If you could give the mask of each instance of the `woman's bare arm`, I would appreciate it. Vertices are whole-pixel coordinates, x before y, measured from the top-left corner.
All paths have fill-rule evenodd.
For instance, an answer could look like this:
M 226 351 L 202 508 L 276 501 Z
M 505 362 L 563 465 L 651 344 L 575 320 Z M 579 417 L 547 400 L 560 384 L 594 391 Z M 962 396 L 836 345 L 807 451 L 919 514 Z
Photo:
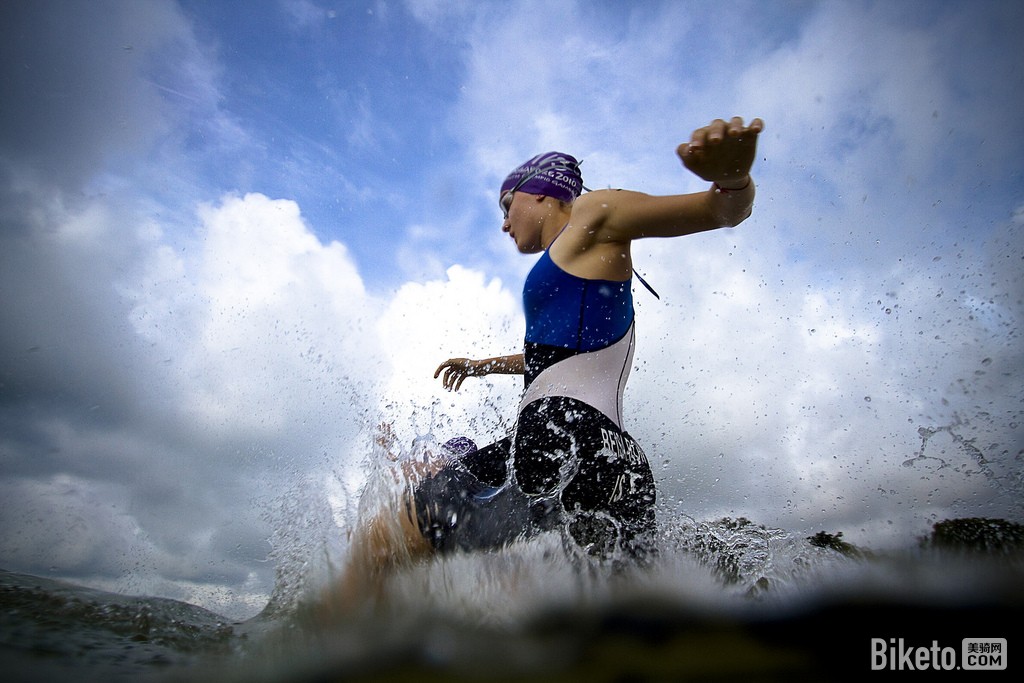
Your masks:
M 750 215 L 755 189 L 750 173 L 756 154 L 757 137 L 763 129 L 763 122 L 756 118 L 747 127 L 738 116 L 727 123 L 719 119 L 693 133 L 690 142 L 679 145 L 676 152 L 687 169 L 713 184 L 709 191 L 687 194 L 656 196 L 639 192 L 610 190 L 593 192 L 578 199 L 573 209 L 573 223 L 586 225 L 595 243 L 623 243 L 646 237 L 672 237 L 686 235 L 722 227 L 734 227 Z
M 438 367 L 434 375 L 435 379 L 443 374 L 442 382 L 445 388 L 451 391 L 457 391 L 466 378 L 472 376 L 484 376 L 490 374 L 525 374 L 525 363 L 523 354 L 514 354 L 480 360 L 475 360 L 464 358 L 455 358 L 447 360 Z

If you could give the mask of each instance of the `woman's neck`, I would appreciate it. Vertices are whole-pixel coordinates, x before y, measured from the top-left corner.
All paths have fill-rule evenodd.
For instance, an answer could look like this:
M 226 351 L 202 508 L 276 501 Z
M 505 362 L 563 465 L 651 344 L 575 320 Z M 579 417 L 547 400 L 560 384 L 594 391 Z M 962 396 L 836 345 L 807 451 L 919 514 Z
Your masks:
M 542 243 L 543 248 L 547 250 L 568 224 L 571 214 L 571 205 L 560 202 L 552 199 L 552 210 L 545 220 L 541 231 Z

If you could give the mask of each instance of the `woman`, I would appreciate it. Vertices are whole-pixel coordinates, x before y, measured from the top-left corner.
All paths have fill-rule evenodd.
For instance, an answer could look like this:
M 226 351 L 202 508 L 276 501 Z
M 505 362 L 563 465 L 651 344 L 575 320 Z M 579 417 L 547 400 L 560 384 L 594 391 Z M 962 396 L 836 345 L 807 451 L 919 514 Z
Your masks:
M 763 121 L 734 118 L 697 129 L 676 151 L 686 168 L 713 185 L 705 192 L 657 197 L 633 191 L 603 190 L 584 193 L 577 160 L 561 152 L 538 155 L 513 171 L 502 185 L 498 199 L 505 218 L 502 227 L 523 254 L 543 252 L 524 284 L 524 300 L 527 328 L 523 353 L 485 360 L 449 359 L 434 372 L 448 390 L 458 390 L 465 379 L 495 373 L 524 374 L 526 385 L 515 429 L 510 437 L 479 450 L 465 439 L 450 441 L 442 459 L 405 468 L 402 477 L 409 487 L 397 504 L 366 524 L 352 542 L 349 571 L 335 587 L 338 605 L 380 589 L 380 580 L 391 567 L 439 551 L 489 549 L 546 530 L 562 530 L 582 548 L 601 557 L 645 559 L 654 549 L 654 480 L 642 449 L 623 429 L 621 400 L 633 353 L 633 327 L 631 242 L 644 237 L 675 237 L 738 224 L 750 215 L 755 192 L 750 174 Z M 387 448 L 394 440 L 385 433 L 380 442 Z
M 707 192 L 656 197 L 637 192 L 606 190 L 584 193 L 577 160 L 566 154 L 553 152 L 536 156 L 510 173 L 500 188 L 499 202 L 505 218 L 502 227 L 523 254 L 543 253 L 526 280 L 523 297 L 527 324 L 524 353 L 482 360 L 449 359 L 436 370 L 448 390 L 458 390 L 467 377 L 495 373 L 524 374 L 526 386 L 513 435 L 495 444 L 451 459 L 441 470 L 421 481 L 414 493 L 416 523 L 435 550 L 492 548 L 541 530 L 563 528 L 583 548 L 595 555 L 644 559 L 653 548 L 655 491 L 653 475 L 641 448 L 623 429 L 621 400 L 633 357 L 633 326 L 631 241 L 646 237 L 673 237 L 739 224 L 751 213 L 755 185 L 749 175 L 763 123 L 735 118 L 698 129 L 677 151 L 685 167 L 713 185 Z

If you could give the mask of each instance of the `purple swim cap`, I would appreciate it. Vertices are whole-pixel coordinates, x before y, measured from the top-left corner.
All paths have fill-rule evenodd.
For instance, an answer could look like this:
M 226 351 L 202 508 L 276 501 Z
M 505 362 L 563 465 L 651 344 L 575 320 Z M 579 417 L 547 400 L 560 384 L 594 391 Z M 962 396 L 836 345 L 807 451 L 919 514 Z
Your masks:
M 500 194 L 504 195 L 508 190 L 513 190 L 552 197 L 564 202 L 571 203 L 581 194 L 583 183 L 578 161 L 570 155 L 558 152 L 548 152 L 534 157 L 524 163 L 511 172 L 502 183 Z
M 445 450 L 451 455 L 460 458 L 477 450 L 475 442 L 469 438 L 464 436 L 460 436 L 451 439 L 444 443 L 442 447 Z

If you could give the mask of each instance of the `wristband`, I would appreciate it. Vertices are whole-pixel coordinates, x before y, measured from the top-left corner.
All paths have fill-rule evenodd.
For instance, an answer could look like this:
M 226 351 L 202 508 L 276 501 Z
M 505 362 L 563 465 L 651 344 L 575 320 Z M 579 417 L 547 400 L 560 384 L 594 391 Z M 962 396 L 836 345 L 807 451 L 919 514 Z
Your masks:
M 716 193 L 725 194 L 742 191 L 747 189 L 750 185 L 752 180 L 749 174 L 748 179 L 746 184 L 742 187 L 738 188 L 722 188 L 717 182 L 713 182 L 712 188 Z

